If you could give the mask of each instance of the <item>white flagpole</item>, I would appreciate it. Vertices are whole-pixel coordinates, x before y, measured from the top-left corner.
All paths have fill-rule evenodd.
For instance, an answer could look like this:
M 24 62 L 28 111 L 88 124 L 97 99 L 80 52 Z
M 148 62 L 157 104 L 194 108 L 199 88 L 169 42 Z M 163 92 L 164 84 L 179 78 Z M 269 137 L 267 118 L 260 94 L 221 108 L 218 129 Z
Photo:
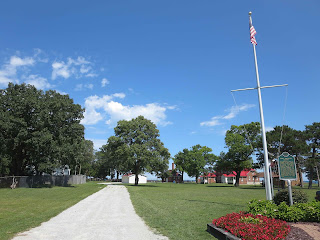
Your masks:
M 261 90 L 258 71 L 257 58 L 256 53 L 255 44 L 252 44 L 253 46 L 255 65 L 256 74 L 257 86 L 258 96 L 260 112 L 260 118 L 262 130 L 262 136 L 264 155 L 264 166 L 265 164 L 264 175 L 266 194 L 266 199 L 268 200 L 272 200 L 271 187 L 270 181 L 269 166 L 268 153 L 267 146 L 265 129 L 264 120 L 263 109 L 262 105 Z M 249 12 L 249 19 L 250 23 L 252 23 L 251 14 L 253 13 Z

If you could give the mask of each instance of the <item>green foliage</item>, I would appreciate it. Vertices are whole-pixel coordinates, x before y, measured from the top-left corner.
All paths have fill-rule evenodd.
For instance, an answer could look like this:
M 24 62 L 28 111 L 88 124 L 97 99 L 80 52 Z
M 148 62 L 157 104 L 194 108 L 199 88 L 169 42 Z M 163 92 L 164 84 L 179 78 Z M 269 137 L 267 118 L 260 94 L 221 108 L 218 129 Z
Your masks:
M 72 99 L 67 95 L 63 95 L 51 90 L 45 92 L 38 90 L 33 86 L 24 84 L 19 85 L 10 83 L 7 89 L 0 90 L 0 158 L 3 160 L 0 167 L 0 174 L 3 175 L 9 174 L 16 175 L 41 174 L 43 172 L 51 172 L 52 168 L 68 165 L 78 173 L 85 159 L 83 158 L 84 148 L 84 127 L 79 123 L 83 116 L 83 110 L 79 104 L 74 104 Z
M 270 201 L 264 200 L 265 201 L 257 200 L 251 200 L 248 204 L 248 212 L 256 215 L 260 214 L 269 217 L 284 220 L 290 222 L 296 222 L 300 221 L 309 222 L 320 222 L 320 202 L 313 201 L 306 203 L 297 203 L 289 207 L 285 202 L 282 202 L 278 205 Z
M 154 123 L 142 116 L 136 118 L 129 121 L 123 120 L 119 121 L 115 129 L 115 136 L 109 137 L 107 145 L 103 146 L 98 154 L 101 164 L 102 169 L 100 169 L 103 173 L 108 175 L 112 173 L 114 170 L 124 172 L 131 172 L 136 174 L 136 179 L 135 184 L 138 185 L 138 175 L 146 171 L 152 173 L 159 175 L 167 170 L 170 156 L 168 149 L 164 147 L 163 143 L 159 140 L 159 131 Z
M 314 172 L 314 168 L 318 170 L 320 163 L 320 153 L 319 155 L 320 149 L 320 122 L 315 122 L 311 125 L 306 125 L 305 128 L 305 132 L 307 136 L 309 147 L 310 145 L 311 151 L 311 152 L 306 161 L 307 173 L 309 179 L 309 183 L 308 188 L 312 188 L 312 183 Z
M 284 189 L 276 193 L 273 200 L 278 205 L 284 202 L 288 205 L 290 205 L 289 194 L 288 189 Z M 308 197 L 307 196 L 304 192 L 297 190 L 292 190 L 292 195 L 293 203 L 305 203 L 308 201 Z
M 217 158 L 214 154 L 210 153 L 212 150 L 211 148 L 204 146 L 202 146 L 198 144 L 199 145 L 192 146 L 190 150 L 188 149 L 183 149 L 183 151 L 176 154 L 174 158 L 174 161 L 177 167 L 180 171 L 184 171 L 191 177 L 195 177 L 197 183 L 197 180 L 201 173 L 205 171 L 205 166 L 208 164 L 212 164 L 215 160 Z
M 257 122 L 253 122 L 251 123 L 238 126 L 232 125 L 230 129 L 226 132 L 225 142 L 228 149 L 227 153 L 222 152 L 220 155 L 220 159 L 216 162 L 215 170 L 219 172 L 229 172 L 236 171 L 236 181 L 235 186 L 239 186 L 240 174 L 242 170 L 252 168 L 253 162 L 251 156 L 256 148 L 257 148 L 260 137 L 260 124 Z

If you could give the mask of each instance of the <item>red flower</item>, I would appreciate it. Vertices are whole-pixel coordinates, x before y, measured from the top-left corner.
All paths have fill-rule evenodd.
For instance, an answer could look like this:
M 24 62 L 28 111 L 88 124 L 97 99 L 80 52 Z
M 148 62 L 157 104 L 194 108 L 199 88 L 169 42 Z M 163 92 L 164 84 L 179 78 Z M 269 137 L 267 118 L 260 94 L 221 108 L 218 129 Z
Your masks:
M 238 213 L 232 213 L 222 217 L 213 220 L 213 224 L 218 227 L 222 228 L 236 236 L 241 238 L 244 240 L 267 240 L 284 239 L 290 231 L 290 227 L 285 221 L 274 219 L 259 215 L 256 216 L 242 212 Z

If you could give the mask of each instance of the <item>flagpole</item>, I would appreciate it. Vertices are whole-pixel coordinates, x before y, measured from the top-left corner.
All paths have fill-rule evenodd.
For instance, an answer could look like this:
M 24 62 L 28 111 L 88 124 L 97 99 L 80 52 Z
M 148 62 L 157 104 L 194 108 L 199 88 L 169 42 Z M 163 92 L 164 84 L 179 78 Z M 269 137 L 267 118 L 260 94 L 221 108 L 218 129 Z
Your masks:
M 259 78 L 258 68 L 255 44 L 252 44 L 253 46 L 254 57 L 255 63 L 256 78 L 257 82 L 257 87 L 259 104 L 260 114 L 260 118 L 262 130 L 263 152 L 264 150 L 264 166 L 265 164 L 264 175 L 266 193 L 266 199 L 268 200 L 272 200 L 271 187 L 270 181 L 269 166 L 268 154 L 266 137 L 264 121 L 263 109 L 262 105 L 261 90 Z M 253 13 L 249 12 L 249 20 L 252 25 L 252 23 L 251 14 Z

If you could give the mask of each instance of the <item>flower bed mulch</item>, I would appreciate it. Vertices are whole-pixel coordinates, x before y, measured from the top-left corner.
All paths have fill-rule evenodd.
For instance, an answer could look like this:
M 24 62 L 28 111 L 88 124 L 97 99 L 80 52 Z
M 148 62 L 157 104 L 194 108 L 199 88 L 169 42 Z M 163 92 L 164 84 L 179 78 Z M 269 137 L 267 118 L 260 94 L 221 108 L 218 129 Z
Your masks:
M 318 238 L 313 238 L 308 234 L 315 235 L 311 233 L 300 228 L 295 226 L 295 225 L 300 224 L 298 225 L 302 224 L 308 226 L 312 225 L 313 226 L 318 226 L 318 227 L 320 230 L 320 223 L 310 222 L 299 222 L 295 223 L 289 223 L 291 230 L 289 234 L 287 236 L 285 240 L 309 240 L 320 239 Z M 318 230 L 318 234 L 320 234 L 320 233 Z

